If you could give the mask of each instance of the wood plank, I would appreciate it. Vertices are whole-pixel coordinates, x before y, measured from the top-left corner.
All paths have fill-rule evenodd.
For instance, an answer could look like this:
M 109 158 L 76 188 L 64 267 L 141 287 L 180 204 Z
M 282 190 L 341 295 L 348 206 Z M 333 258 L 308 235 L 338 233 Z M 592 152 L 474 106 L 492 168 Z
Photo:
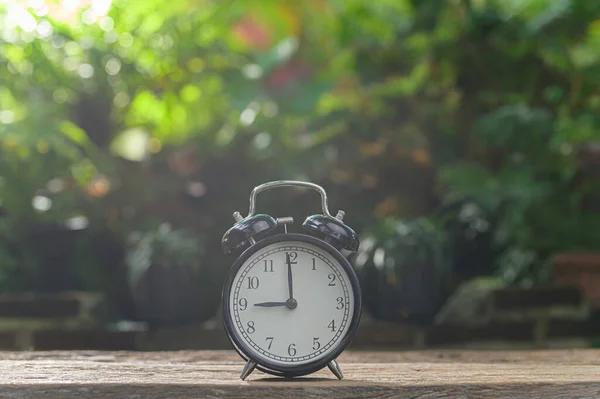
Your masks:
M 503 397 L 528 398 L 600 398 L 600 350 L 571 350 L 564 351 L 486 352 L 462 351 L 384 352 L 349 352 L 342 355 L 339 360 L 346 378 L 339 382 L 328 371 L 321 371 L 309 377 L 287 380 L 271 377 L 256 371 L 248 381 L 239 381 L 239 374 L 243 365 L 237 354 L 227 351 L 135 352 L 0 352 L 0 398 L 19 398 L 42 397 L 48 398 L 221 397 L 259 397 L 263 398 L 314 397 L 368 397 L 373 398 L 396 397 L 443 398 L 466 397 L 489 398 Z

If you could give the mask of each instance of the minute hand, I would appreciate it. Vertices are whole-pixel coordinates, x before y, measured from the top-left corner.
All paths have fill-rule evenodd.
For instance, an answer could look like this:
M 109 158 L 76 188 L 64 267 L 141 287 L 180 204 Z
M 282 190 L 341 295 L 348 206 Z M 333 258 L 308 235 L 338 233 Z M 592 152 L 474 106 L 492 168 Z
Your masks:
M 288 280 L 289 300 L 293 299 L 293 284 L 292 269 L 291 265 L 292 263 L 289 254 L 286 254 L 286 260 L 288 267 Z

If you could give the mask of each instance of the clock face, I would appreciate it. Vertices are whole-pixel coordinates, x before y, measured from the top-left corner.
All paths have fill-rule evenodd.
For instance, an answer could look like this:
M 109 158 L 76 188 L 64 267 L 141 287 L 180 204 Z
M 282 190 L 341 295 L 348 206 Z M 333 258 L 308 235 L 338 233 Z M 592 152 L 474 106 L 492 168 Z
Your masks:
M 244 260 L 232 280 L 226 309 L 230 332 L 252 358 L 260 363 L 286 367 L 306 365 L 327 358 L 347 344 L 346 336 L 356 325 L 353 321 L 356 316 L 355 301 L 360 301 L 355 295 L 355 290 L 347 271 L 339 260 L 340 256 L 334 256 L 320 244 L 308 242 L 317 240 L 293 240 L 277 241 L 260 248 Z

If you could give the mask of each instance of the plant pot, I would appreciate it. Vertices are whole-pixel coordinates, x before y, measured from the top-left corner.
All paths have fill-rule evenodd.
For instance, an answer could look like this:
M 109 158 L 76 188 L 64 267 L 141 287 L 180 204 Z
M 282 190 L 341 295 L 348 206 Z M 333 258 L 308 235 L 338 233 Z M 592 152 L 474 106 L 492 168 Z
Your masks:
M 563 286 L 577 286 L 582 289 L 586 298 L 596 307 L 600 307 L 600 253 L 585 253 L 565 253 L 557 254 L 553 260 L 553 277 L 555 284 Z
M 365 305 L 372 315 L 378 319 L 391 321 L 417 323 L 427 323 L 433 318 L 443 303 L 443 298 L 434 266 L 428 265 L 414 265 L 416 266 L 403 270 L 399 281 L 389 277 L 384 273 L 378 273 L 376 292 L 370 303 L 366 302 Z
M 204 321 L 215 315 L 219 302 L 219 295 L 215 290 L 218 285 L 213 282 L 209 275 L 191 267 L 168 267 L 156 263 L 151 265 L 133 290 L 134 303 L 136 310 L 136 319 L 147 322 L 151 327 L 187 325 Z
M 577 157 L 583 170 L 587 175 L 591 177 L 598 176 L 600 173 L 600 142 L 589 142 L 576 147 L 576 153 Z
M 575 148 L 580 167 L 580 179 L 591 182 L 597 181 L 600 176 L 600 141 L 583 143 Z M 583 199 L 582 209 L 595 212 L 600 212 L 600 189 L 596 186 Z
M 375 318 L 393 321 L 421 323 L 429 322 L 441 307 L 448 294 L 451 253 L 446 234 L 433 219 L 419 218 L 409 221 L 385 220 L 373 228 L 373 233 L 366 234 L 362 251 L 357 258 L 364 259 L 363 268 L 360 273 L 363 285 L 365 306 Z

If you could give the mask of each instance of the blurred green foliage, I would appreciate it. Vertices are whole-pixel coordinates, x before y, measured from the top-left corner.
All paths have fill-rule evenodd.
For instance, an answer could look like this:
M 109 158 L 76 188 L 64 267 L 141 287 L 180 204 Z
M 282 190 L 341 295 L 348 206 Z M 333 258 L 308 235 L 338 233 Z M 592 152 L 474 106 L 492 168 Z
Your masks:
M 554 251 L 597 249 L 600 238 L 599 208 L 586 206 L 598 192 L 597 178 L 584 174 L 578 150 L 599 139 L 600 77 L 600 3 L 586 0 L 377 0 L 236 1 L 228 0 L 145 1 L 105 0 L 59 1 L 4 1 L 0 6 L 0 198 L 5 214 L 0 226 L 0 239 L 18 244 L 25 228 L 41 221 L 61 222 L 84 215 L 92 226 L 104 226 L 120 235 L 138 229 L 149 216 L 179 225 L 202 219 L 196 227 L 215 237 L 214 248 L 232 210 L 247 206 L 243 201 L 253 186 L 270 179 L 295 178 L 322 182 L 331 192 L 332 201 L 349 212 L 348 221 L 360 230 L 380 218 L 427 215 L 442 204 L 460 199 L 478 204 L 492 220 L 494 244 L 505 252 L 498 260 L 499 271 L 510 281 L 540 281 L 548 275 L 547 260 Z M 304 197 L 290 196 L 268 203 L 276 213 L 291 208 L 311 213 Z M 183 189 L 195 199 L 188 209 L 170 195 Z M 3 265 L 15 264 L 2 254 Z

